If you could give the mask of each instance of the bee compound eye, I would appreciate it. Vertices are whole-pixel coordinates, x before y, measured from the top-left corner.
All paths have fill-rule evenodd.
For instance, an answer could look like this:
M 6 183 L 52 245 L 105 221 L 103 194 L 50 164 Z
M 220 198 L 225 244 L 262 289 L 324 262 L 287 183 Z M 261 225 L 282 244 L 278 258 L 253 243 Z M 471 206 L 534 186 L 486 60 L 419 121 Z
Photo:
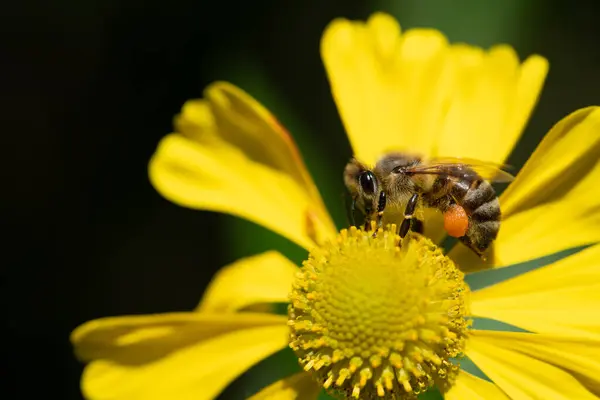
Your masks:
M 363 191 L 367 194 L 372 194 L 375 192 L 376 188 L 376 178 L 374 174 L 370 171 L 364 171 L 359 175 L 358 180 L 361 187 Z

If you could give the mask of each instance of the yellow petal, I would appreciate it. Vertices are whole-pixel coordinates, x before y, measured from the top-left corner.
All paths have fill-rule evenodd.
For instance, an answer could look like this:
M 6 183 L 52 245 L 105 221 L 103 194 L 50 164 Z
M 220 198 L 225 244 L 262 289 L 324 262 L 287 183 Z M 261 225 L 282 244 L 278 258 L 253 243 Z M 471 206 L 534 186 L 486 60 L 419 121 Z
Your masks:
M 244 91 L 226 82 L 218 82 L 209 86 L 205 91 L 205 95 L 210 104 L 220 136 L 229 143 L 244 151 L 245 155 L 252 160 L 263 164 L 275 170 L 287 173 L 299 184 L 304 187 L 313 198 L 324 207 L 319 193 L 306 167 L 299 151 L 292 137 L 273 115 L 257 101 Z
M 184 159 L 177 162 L 160 158 L 164 154 L 156 154 L 150 164 L 150 177 L 157 190 L 168 199 L 184 206 L 230 213 L 265 225 L 262 221 L 271 217 L 267 213 L 250 209 L 244 210 L 245 197 L 240 195 L 245 187 L 259 182 L 253 191 L 263 191 L 262 197 L 273 196 L 269 204 L 265 204 L 265 208 L 279 201 L 288 203 L 284 212 L 294 207 L 308 206 L 291 214 L 291 219 L 300 218 L 301 232 L 292 224 L 284 233 L 276 231 L 306 247 L 316 240 L 323 240 L 336 234 L 336 230 L 312 179 L 291 136 L 267 110 L 249 95 L 238 88 L 226 82 L 216 82 L 205 90 L 206 99 L 197 99 L 186 102 L 174 122 L 177 132 L 189 139 L 195 145 L 201 145 L 204 150 L 222 159 L 220 164 L 209 166 L 202 177 L 194 182 L 190 181 L 189 171 L 200 165 Z M 228 194 L 215 187 L 215 181 L 230 179 L 228 169 L 238 172 L 229 184 L 231 193 L 235 186 L 239 187 L 234 197 L 238 203 L 233 208 L 229 203 L 233 200 L 223 203 L 218 199 Z M 292 186 L 291 196 L 287 197 L 280 194 Z M 212 195 L 214 190 L 218 192 L 215 199 L 202 199 L 208 195 Z M 280 191 L 277 187 L 280 180 L 288 180 Z M 224 163 L 231 163 L 218 174 L 217 170 Z M 302 197 L 302 203 L 295 203 L 295 195 Z M 240 187 L 237 179 L 246 180 L 245 185 Z M 277 225 L 284 226 L 288 221 L 281 219 Z M 170 146 L 159 146 L 158 152 Z M 155 169 L 157 158 L 159 167 Z M 252 215 L 257 212 L 264 215 Z M 193 198 L 201 195 L 200 199 Z M 267 224 L 268 228 L 275 229 Z
M 176 115 L 174 119 L 174 125 L 177 132 L 182 134 L 191 139 L 203 143 L 208 142 L 210 143 L 220 139 L 216 127 L 216 123 L 210 103 L 204 99 L 193 99 L 184 103 L 180 114 Z
M 173 313 L 133 316 L 107 317 L 86 322 L 74 330 L 71 335 L 71 341 L 79 358 L 84 361 L 89 361 L 95 359 L 112 359 L 123 364 L 142 364 L 152 362 L 165 356 L 174 351 L 198 342 L 210 339 L 229 332 L 272 325 L 278 326 L 286 324 L 286 318 L 282 316 L 258 313 L 221 313 L 217 314 L 183 312 Z
M 494 384 L 472 375 L 462 369 L 455 384 L 444 396 L 444 400 L 509 400 L 508 396 Z
M 449 45 L 446 38 L 436 30 L 414 29 L 401 34 L 397 21 L 387 14 L 375 13 L 366 24 L 338 18 L 328 26 L 322 38 L 321 51 L 334 98 L 356 156 L 366 164 L 373 164 L 382 153 L 391 150 L 407 150 L 429 156 L 473 157 L 489 161 L 502 162 L 516 142 L 536 100 L 548 69 L 546 60 L 538 56 L 531 57 L 521 66 L 514 51 L 505 45 L 487 51 L 463 45 Z M 485 138 L 487 145 L 481 146 L 481 138 Z
M 564 250 L 600 241 L 600 144 L 600 107 L 590 107 L 572 113 L 553 127 L 527 162 L 515 180 L 502 195 L 500 199 L 503 216 L 502 225 L 493 250 L 493 263 L 497 266 L 504 266 L 537 258 Z M 481 263 L 462 246 L 456 246 L 449 255 L 461 265 L 477 266 Z
M 505 220 L 496 243 L 494 254 L 498 264 L 504 265 L 532 259 L 563 250 L 600 241 L 600 148 L 600 107 L 590 107 L 576 112 L 565 118 L 554 127 L 536 150 L 514 182 L 500 198 Z
M 597 358 L 599 354 L 597 341 L 592 342 L 573 338 L 553 338 L 547 335 L 485 331 L 473 331 L 473 335 L 468 344 L 466 353 L 489 378 L 513 399 L 598 399 L 572 372 L 582 374 L 597 381 L 600 368 Z
M 548 62 L 540 56 L 530 56 L 521 66 L 517 55 L 511 47 L 504 45 L 496 46 L 485 52 L 478 49 L 461 45 L 451 46 L 450 62 L 454 71 L 454 86 L 449 98 L 448 109 L 441 126 L 442 131 L 436 143 L 438 154 L 446 156 L 473 158 L 502 164 L 510 153 L 520 136 L 536 102 L 548 70 Z
M 538 146 L 519 173 L 516 179 L 502 195 L 503 216 L 507 217 L 542 204 L 557 201 L 574 190 L 581 191 L 581 185 L 589 175 L 596 173 L 600 165 L 599 161 L 600 141 L 600 107 L 588 107 L 576 111 L 564 118 L 551 129 Z
M 390 16 L 378 13 L 371 17 L 367 24 L 340 19 L 333 21 L 327 28 L 322 38 L 321 51 L 334 98 L 356 156 L 368 164 L 373 164 L 383 151 L 398 148 L 410 149 L 428 154 L 431 150 L 434 132 L 417 125 L 433 107 L 434 111 L 440 108 L 441 99 L 437 91 L 433 90 L 434 82 L 440 80 L 447 51 L 447 41 L 439 32 L 431 30 L 416 30 L 401 37 L 399 24 Z M 443 89 L 448 83 L 441 81 L 435 84 Z
M 314 245 L 315 241 L 334 236 L 335 232 L 329 216 L 301 185 L 288 174 L 252 160 L 238 148 L 232 146 L 226 142 L 198 143 L 178 134 L 170 134 L 162 140 L 150 163 L 149 172 L 152 184 L 163 196 L 177 204 L 187 207 L 227 213 L 244 218 L 264 226 L 282 235 L 308 249 Z
M 204 312 L 229 312 L 238 310 L 257 303 L 282 302 L 287 302 L 295 275 L 298 271 L 298 267 L 284 256 L 274 250 L 259 255 L 242 259 L 221 269 L 215 276 L 205 292 L 197 310 Z
M 474 316 L 496 319 L 534 332 L 558 334 L 567 334 L 600 339 L 600 245 L 595 245 L 571 256 L 562 259 L 552 264 L 505 281 L 476 291 L 471 294 L 471 311 Z
M 303 371 L 284 379 L 280 380 L 265 388 L 255 395 L 249 398 L 248 400 L 316 400 L 321 389 L 310 376 L 309 374 Z
M 277 326 L 255 327 L 227 333 L 177 350 L 156 361 L 139 365 L 120 363 L 112 359 L 103 359 L 95 361 L 87 366 L 82 377 L 82 390 L 86 398 L 96 400 L 162 400 L 167 399 L 192 400 L 213 399 L 233 380 L 251 366 L 287 345 L 289 332 L 285 323 Z
M 574 336 L 561 336 L 542 334 L 528 334 L 507 332 L 479 331 L 476 333 L 484 340 L 499 346 L 511 349 L 557 366 L 571 373 L 591 391 L 596 395 L 600 395 L 600 341 L 596 339 L 591 339 Z

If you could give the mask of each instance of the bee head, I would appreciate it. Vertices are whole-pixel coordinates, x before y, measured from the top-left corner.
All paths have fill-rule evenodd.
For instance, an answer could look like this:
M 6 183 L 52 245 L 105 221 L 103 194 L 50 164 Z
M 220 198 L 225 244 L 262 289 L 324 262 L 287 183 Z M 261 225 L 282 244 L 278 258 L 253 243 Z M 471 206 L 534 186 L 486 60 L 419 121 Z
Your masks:
M 378 210 L 382 187 L 381 182 L 375 173 L 354 158 L 346 167 L 344 173 L 344 182 L 358 210 L 368 215 Z

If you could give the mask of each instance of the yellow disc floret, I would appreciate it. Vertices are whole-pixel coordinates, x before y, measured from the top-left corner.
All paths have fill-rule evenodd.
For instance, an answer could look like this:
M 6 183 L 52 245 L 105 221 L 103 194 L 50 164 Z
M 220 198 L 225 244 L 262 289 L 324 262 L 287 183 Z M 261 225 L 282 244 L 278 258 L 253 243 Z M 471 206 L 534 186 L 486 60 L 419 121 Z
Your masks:
M 337 397 L 408 399 L 434 385 L 444 391 L 454 383 L 458 368 L 450 359 L 459 356 L 463 349 L 468 327 L 466 304 L 468 289 L 459 270 L 431 241 L 415 233 L 401 241 L 395 233 L 395 225 L 385 230 L 380 229 L 376 235 L 354 228 L 342 230 L 336 241 L 313 250 L 296 278 L 290 297 L 289 322 L 291 329 L 291 347 L 296 353 L 303 368 L 313 374 L 322 386 Z

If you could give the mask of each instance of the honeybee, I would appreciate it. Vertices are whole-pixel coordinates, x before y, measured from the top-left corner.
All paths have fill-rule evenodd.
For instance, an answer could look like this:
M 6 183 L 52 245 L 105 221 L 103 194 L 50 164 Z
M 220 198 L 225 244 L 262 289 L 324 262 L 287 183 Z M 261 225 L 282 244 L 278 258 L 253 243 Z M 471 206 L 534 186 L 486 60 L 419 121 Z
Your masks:
M 402 213 L 403 219 L 399 229 L 399 235 L 404 238 L 410 230 L 422 233 L 424 223 L 414 215 L 418 205 L 437 209 L 443 213 L 445 218 L 445 228 L 449 234 L 456 237 L 480 257 L 486 259 L 483 254 L 497 237 L 500 226 L 501 213 L 497 195 L 491 182 L 510 182 L 515 178 L 498 165 L 470 159 L 451 158 L 424 160 L 416 155 L 400 152 L 393 152 L 385 155 L 377 161 L 375 167 L 371 169 L 356 159 L 352 159 L 346 166 L 344 172 L 344 182 L 352 197 L 351 216 L 356 208 L 366 216 L 365 229 L 369 227 L 372 220 L 376 220 L 377 226 L 381 226 L 384 213 Z

